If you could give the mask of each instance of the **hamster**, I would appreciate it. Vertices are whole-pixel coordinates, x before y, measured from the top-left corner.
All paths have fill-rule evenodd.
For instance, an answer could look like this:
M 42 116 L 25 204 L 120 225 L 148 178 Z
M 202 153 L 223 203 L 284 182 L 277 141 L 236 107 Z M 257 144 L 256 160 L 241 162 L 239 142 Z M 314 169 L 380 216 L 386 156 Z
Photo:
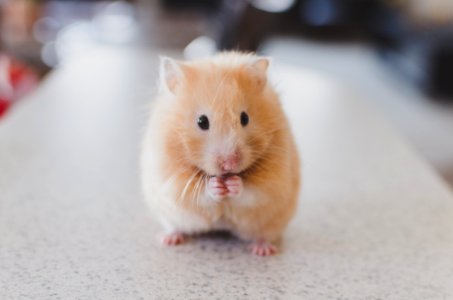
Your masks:
M 267 70 L 270 62 L 268 58 L 236 52 L 224 52 L 207 59 L 188 62 L 175 61 L 169 58 L 161 58 L 160 75 L 160 91 L 152 106 L 151 114 L 144 137 L 141 157 L 142 183 L 147 204 L 165 229 L 164 245 L 177 245 L 185 242 L 190 235 L 216 230 L 227 230 L 241 239 L 251 242 L 251 253 L 261 256 L 273 255 L 278 251 L 275 243 L 279 238 L 296 210 L 300 181 L 300 170 L 298 152 L 287 120 L 276 93 L 267 80 Z

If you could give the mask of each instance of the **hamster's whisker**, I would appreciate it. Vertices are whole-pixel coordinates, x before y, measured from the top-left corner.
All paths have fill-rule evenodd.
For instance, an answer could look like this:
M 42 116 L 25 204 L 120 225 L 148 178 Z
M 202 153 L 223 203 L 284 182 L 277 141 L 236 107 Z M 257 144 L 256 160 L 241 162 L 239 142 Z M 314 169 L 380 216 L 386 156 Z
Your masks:
M 197 191 L 196 193 L 199 183 L 199 178 L 197 175 L 197 178 L 193 186 L 191 193 L 191 201 L 195 204 L 197 208 L 199 207 L 198 198 L 197 200 L 196 195 Z
M 197 207 L 202 208 L 204 207 L 200 206 L 200 197 L 202 190 L 202 189 L 205 185 L 205 177 L 207 176 L 203 170 L 199 169 L 197 173 L 198 173 L 199 176 L 197 177 L 198 179 L 196 184 L 194 188 L 195 197 L 195 201 L 197 205 Z
M 270 153 L 271 154 L 276 154 L 285 155 L 289 153 L 290 151 L 287 149 L 281 147 L 277 147 L 272 145 L 273 146 L 270 146 L 266 152 Z
M 199 172 L 194 172 L 191 177 L 188 179 L 180 196 L 178 199 L 178 201 L 182 199 L 183 202 L 186 195 L 188 189 L 192 182 Z
M 205 175 L 203 172 L 199 178 L 196 188 L 196 199 L 197 207 L 200 207 L 199 203 L 200 199 L 200 196 L 202 188 L 204 185 L 204 181 Z
M 260 131 L 260 134 L 263 135 L 271 135 L 275 133 L 280 131 L 283 132 L 284 132 L 284 129 L 282 128 L 277 127 L 266 131 Z M 252 137 L 254 136 L 250 137 L 252 139 L 258 139 L 258 137 Z
M 241 172 L 245 176 L 252 173 L 260 171 L 264 171 L 269 172 L 274 170 L 274 167 L 278 167 L 278 165 L 273 166 L 272 163 L 273 157 L 269 157 L 269 153 L 265 153 L 265 154 L 260 156 L 246 169 Z M 277 152 L 277 154 L 281 154 L 281 152 Z M 268 163 L 263 163 L 266 162 Z

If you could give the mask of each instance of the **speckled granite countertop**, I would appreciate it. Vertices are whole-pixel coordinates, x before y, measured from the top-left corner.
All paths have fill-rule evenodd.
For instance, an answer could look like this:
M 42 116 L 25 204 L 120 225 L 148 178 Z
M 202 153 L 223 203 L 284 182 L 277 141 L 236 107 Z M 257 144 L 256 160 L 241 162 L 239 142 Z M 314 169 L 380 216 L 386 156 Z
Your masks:
M 448 187 L 422 159 L 409 148 L 376 111 L 349 90 L 318 75 L 275 63 L 274 74 L 295 131 L 303 160 L 304 185 L 298 213 L 283 239 L 282 254 L 269 258 L 252 257 L 246 250 L 246 245 L 231 238 L 205 237 L 174 249 L 162 248 L 156 241 L 157 224 L 149 217 L 141 196 L 138 177 L 138 160 L 139 142 L 151 86 L 155 76 L 157 57 L 151 53 L 101 49 L 89 58 L 67 66 L 53 73 L 39 90 L 17 106 L 6 119 L 0 121 L 0 299 L 314 299 L 453 299 L 453 196 Z

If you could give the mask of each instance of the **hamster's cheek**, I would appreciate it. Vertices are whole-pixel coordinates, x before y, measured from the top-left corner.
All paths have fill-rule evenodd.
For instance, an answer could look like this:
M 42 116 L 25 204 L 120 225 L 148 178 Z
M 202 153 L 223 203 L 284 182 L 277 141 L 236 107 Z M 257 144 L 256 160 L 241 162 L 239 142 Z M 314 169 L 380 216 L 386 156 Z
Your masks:
M 183 135 L 183 143 L 184 149 L 179 149 L 182 151 L 186 152 L 185 155 L 187 159 L 190 163 L 198 166 L 204 162 L 205 156 L 204 144 L 204 140 L 195 134 L 187 134 Z M 180 156 L 183 153 L 179 153 Z
M 241 161 L 242 166 L 241 166 L 243 170 L 244 170 L 251 166 L 254 160 L 253 157 L 253 150 L 250 146 L 246 145 L 241 149 L 242 157 L 242 163 Z
M 254 137 L 251 140 L 249 144 L 252 150 L 252 152 L 258 156 L 265 151 L 268 147 L 270 143 L 270 140 L 265 131 L 264 130 L 262 131 L 258 131 L 254 133 Z
M 216 175 L 217 175 L 221 172 L 219 170 L 216 162 L 215 159 L 206 154 L 205 157 L 202 158 L 202 162 L 201 163 L 199 166 L 205 173 L 211 176 Z

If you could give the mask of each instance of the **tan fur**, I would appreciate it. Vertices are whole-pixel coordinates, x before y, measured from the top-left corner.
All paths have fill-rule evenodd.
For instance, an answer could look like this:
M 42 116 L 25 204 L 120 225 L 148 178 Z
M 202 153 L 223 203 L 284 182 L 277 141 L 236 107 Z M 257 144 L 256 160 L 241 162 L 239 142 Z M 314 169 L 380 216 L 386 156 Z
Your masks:
M 221 54 L 209 59 L 178 64 L 182 76 L 168 78 L 169 90 L 161 92 L 155 102 L 144 139 L 142 159 L 143 185 L 147 201 L 169 230 L 185 233 L 195 233 L 215 229 L 219 223 L 243 239 L 273 241 L 279 237 L 293 215 L 297 202 L 299 186 L 299 161 L 296 147 L 287 121 L 275 92 L 267 81 L 266 72 L 268 60 L 260 60 L 254 55 L 230 52 Z M 239 198 L 216 201 L 210 198 L 206 191 L 206 182 L 210 176 L 220 176 L 214 155 L 223 151 L 232 151 L 233 147 L 241 150 L 242 158 L 239 176 L 243 179 L 244 191 Z M 197 125 L 197 119 L 202 114 L 208 115 L 210 125 L 209 131 L 202 131 Z M 248 126 L 242 127 L 240 123 L 240 113 L 246 111 L 250 120 Z

